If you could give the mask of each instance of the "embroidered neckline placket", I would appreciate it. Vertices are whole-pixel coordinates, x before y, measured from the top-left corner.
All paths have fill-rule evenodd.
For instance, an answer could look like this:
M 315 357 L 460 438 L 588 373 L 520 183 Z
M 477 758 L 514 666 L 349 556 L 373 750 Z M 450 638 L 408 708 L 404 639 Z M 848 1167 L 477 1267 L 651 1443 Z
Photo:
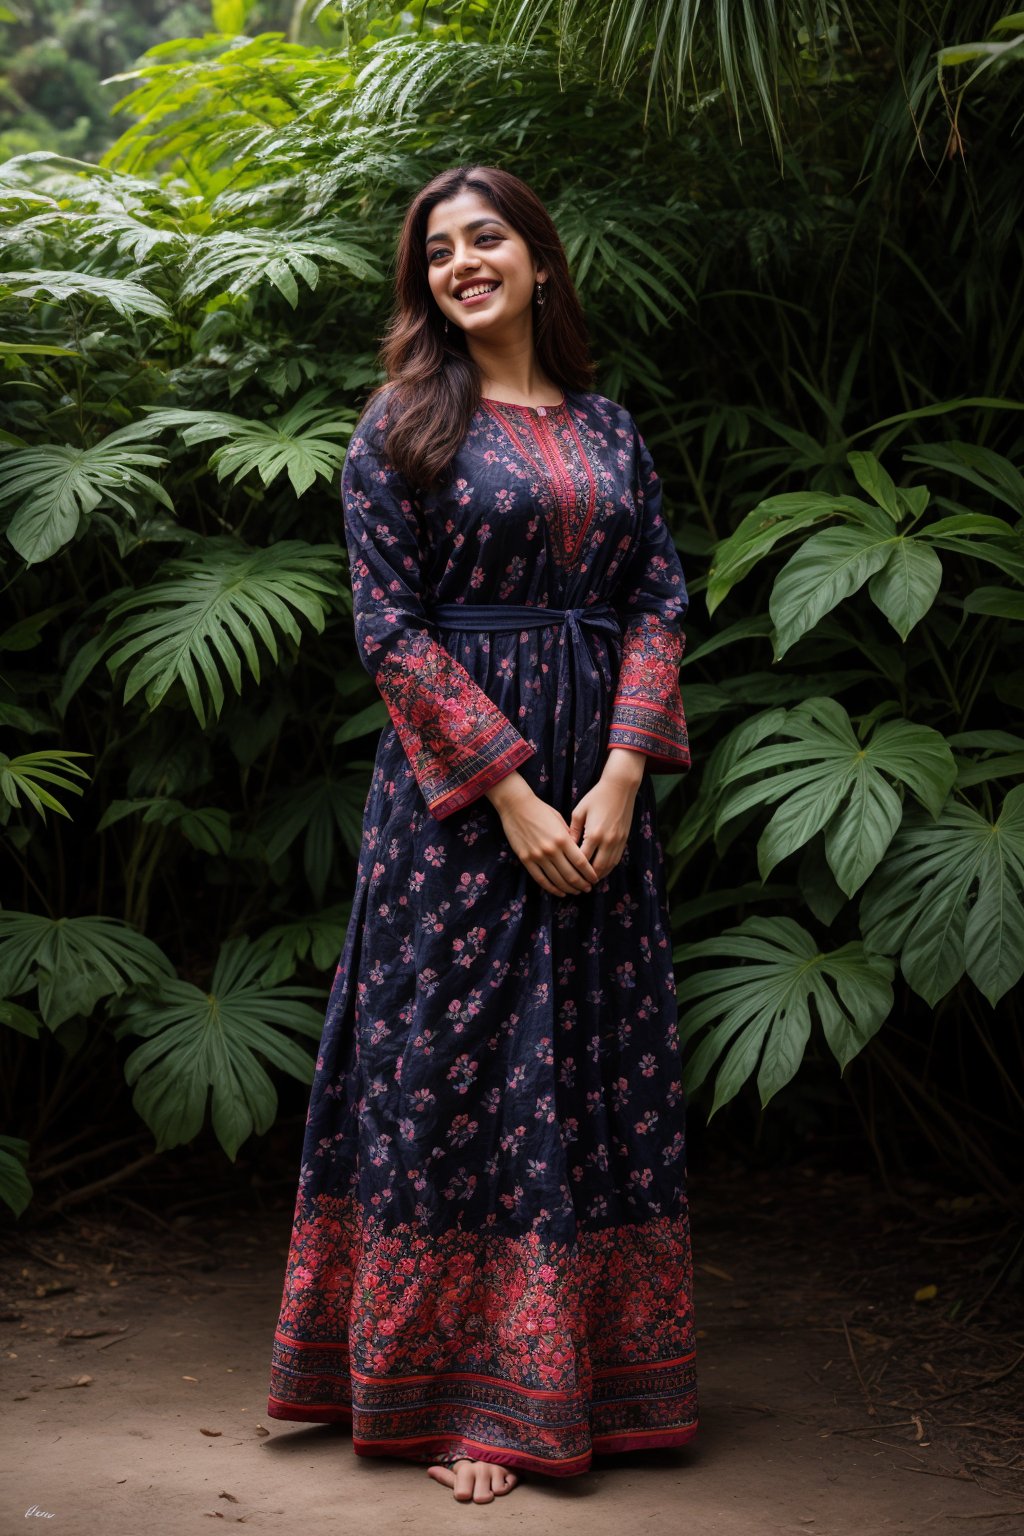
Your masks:
M 482 404 L 495 417 L 515 448 L 550 485 L 559 522 L 559 537 L 567 565 L 572 566 L 581 552 L 596 506 L 597 482 L 566 399 L 557 407 L 525 407 L 512 405 L 513 410 L 526 410 L 531 413 L 528 419 L 534 441 L 543 459 L 543 464 L 531 453 L 519 431 L 502 412 L 501 406 L 513 403 L 494 401 L 482 396 Z M 587 478 L 586 508 L 581 522 L 571 543 L 567 537 L 572 531 L 573 516 L 580 503 L 579 490 L 559 451 L 549 416 L 564 414 L 576 446 L 578 456 Z

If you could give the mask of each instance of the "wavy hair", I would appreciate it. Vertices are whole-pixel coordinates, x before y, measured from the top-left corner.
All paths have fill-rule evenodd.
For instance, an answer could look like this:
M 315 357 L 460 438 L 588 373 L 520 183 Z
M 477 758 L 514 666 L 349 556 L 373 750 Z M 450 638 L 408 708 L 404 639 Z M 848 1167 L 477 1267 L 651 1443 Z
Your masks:
M 478 193 L 521 235 L 537 265 L 547 268 L 544 305 L 533 304 L 533 334 L 536 357 L 547 376 L 564 390 L 587 389 L 594 376 L 585 319 L 557 230 L 544 205 L 528 185 L 507 170 L 484 166 L 459 166 L 435 176 L 416 195 L 408 209 L 398 243 L 395 282 L 395 308 L 379 354 L 387 378 L 371 398 L 387 393 L 389 417 L 384 449 L 401 474 L 417 489 L 437 485 L 462 442 L 481 397 L 480 371 L 468 352 L 465 334 L 457 325 L 444 330 L 444 315 L 430 292 L 425 235 L 431 209 L 467 188 Z

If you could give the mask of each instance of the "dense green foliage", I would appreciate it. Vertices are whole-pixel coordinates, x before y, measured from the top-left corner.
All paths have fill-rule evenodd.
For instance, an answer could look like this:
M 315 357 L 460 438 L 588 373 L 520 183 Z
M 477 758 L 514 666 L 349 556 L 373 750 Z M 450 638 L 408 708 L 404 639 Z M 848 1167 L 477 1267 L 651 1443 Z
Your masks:
M 636 412 L 662 472 L 692 594 L 683 687 L 696 753 L 693 775 L 657 779 L 678 932 L 688 1087 L 696 1097 L 715 1073 L 711 1113 L 751 1082 L 765 1104 L 824 1046 L 844 1069 L 863 1052 L 880 1062 L 936 1144 L 1000 1194 L 1008 1189 L 985 1138 L 1019 1107 L 1018 983 L 1024 966 L 1023 408 L 1024 288 L 1019 150 L 1022 21 L 1000 29 L 999 6 L 872 7 L 803 3 L 790 19 L 746 0 L 723 35 L 694 28 L 695 6 L 659 0 L 523 7 L 477 4 L 300 6 L 284 32 L 176 39 L 149 50 L 116 106 L 125 130 L 95 168 L 31 152 L 0 165 L 4 239 L 0 509 L 9 615 L 0 634 L 0 807 L 6 838 L 0 981 L 5 1093 L 0 1192 L 17 1211 L 27 1203 L 26 1138 L 45 1146 L 77 1085 L 116 1061 L 112 1042 L 143 1038 L 120 1067 L 161 1149 L 196 1136 L 212 1088 L 212 1126 L 229 1156 L 277 1113 L 269 1066 L 309 1082 L 323 990 L 306 984 L 336 961 L 376 733 L 388 718 L 354 652 L 336 478 L 388 311 L 390 250 L 407 198 L 434 171 L 469 160 L 505 164 L 534 184 L 557 218 L 587 310 L 603 389 Z M 938 1030 L 965 1032 L 1002 1093 L 972 1137 L 949 1132 L 962 1112 L 894 1049 L 907 1026 L 929 1050 Z M 33 1120 L 18 1108 L 40 1052 L 57 1054 L 61 1070 Z M 260 16 L 243 3 L 216 7 L 225 28 Z

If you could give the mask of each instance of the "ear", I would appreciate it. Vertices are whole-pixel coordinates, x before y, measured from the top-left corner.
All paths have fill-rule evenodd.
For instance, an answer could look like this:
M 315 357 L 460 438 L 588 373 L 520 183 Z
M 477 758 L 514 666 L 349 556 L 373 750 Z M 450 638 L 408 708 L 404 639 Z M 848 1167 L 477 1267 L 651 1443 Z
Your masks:
M 542 283 L 547 281 L 549 275 L 546 268 L 542 266 L 535 269 L 535 280 Z

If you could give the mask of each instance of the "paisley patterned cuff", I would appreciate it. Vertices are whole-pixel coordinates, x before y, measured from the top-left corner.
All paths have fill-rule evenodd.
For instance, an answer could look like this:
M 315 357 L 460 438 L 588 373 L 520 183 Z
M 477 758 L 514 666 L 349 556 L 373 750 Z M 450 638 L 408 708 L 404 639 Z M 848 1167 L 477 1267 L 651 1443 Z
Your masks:
M 376 683 L 432 816 L 439 821 L 468 805 L 536 752 L 536 748 L 522 736 L 449 651 L 422 629 L 404 633 L 377 669 Z
M 678 678 L 685 642 L 677 623 L 667 623 L 655 613 L 642 613 L 630 621 L 624 638 L 620 670 L 607 746 L 646 752 L 652 770 L 689 769 L 691 762 L 687 729 Z

